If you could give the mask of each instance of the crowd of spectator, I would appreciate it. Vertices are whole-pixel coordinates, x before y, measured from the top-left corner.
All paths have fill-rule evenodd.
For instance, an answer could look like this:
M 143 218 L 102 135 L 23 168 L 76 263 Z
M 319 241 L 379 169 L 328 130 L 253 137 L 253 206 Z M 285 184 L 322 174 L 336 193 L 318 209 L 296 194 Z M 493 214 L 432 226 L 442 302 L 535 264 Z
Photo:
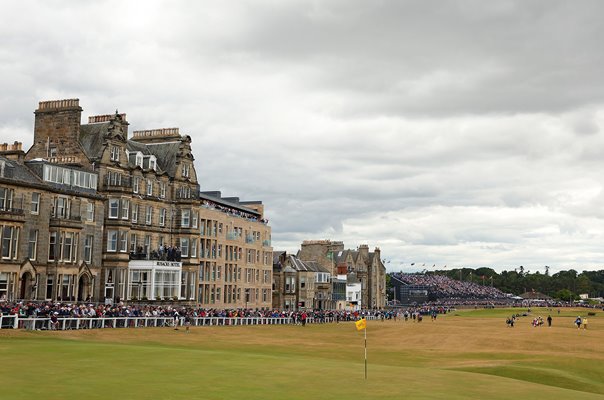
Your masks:
M 267 219 L 259 219 L 253 214 L 249 213 L 229 207 L 207 200 L 203 200 L 202 205 L 207 208 L 214 209 L 221 211 L 227 214 L 235 216 L 249 220 L 254 222 L 258 221 L 264 224 L 268 224 L 269 220 Z
M 491 286 L 477 284 L 472 282 L 456 280 L 443 275 L 429 274 L 418 274 L 396 273 L 393 276 L 406 284 L 415 285 L 428 286 L 430 291 L 431 295 L 437 299 L 469 299 L 473 300 L 477 299 L 502 300 L 506 299 L 506 295 L 500 290 Z
M 301 310 L 297 311 L 270 309 L 210 309 L 194 307 L 163 305 L 128 305 L 123 303 L 108 305 L 81 304 L 56 302 L 0 302 L 0 315 L 18 315 L 23 318 L 49 318 L 53 316 L 60 318 L 91 318 L 114 317 L 185 317 L 198 318 L 213 317 L 236 318 L 241 317 L 250 318 L 291 318 L 297 321 L 311 317 L 316 322 L 339 321 L 349 321 L 356 320 L 360 317 L 369 316 L 380 317 L 389 311 L 372 310 L 354 311 L 344 310 L 340 311 L 330 310 Z

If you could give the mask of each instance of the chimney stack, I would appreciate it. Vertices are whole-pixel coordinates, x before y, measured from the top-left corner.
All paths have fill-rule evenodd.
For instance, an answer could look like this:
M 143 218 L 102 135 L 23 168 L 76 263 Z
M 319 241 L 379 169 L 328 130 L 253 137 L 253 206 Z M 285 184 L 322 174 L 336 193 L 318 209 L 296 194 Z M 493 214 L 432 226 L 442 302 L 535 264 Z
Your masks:
M 51 149 L 57 149 L 68 144 L 77 143 L 79 140 L 81 113 L 82 109 L 79 105 L 79 99 L 67 99 L 63 100 L 41 101 L 38 108 L 35 112 L 34 141 L 32 148 L 28 152 L 28 159 L 35 158 L 47 158 L 52 151 Z

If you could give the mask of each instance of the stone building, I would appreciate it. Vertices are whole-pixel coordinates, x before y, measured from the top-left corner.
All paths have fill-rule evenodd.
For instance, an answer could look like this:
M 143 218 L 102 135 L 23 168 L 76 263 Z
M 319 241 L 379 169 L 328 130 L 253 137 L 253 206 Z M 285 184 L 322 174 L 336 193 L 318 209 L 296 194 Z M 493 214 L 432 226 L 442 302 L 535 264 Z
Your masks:
M 273 252 L 273 307 L 280 309 L 298 311 L 296 310 L 334 309 L 332 278 L 329 271 L 313 261 L 303 262 L 297 256 L 281 252 Z
M 86 296 L 96 301 L 134 300 L 141 301 L 178 301 L 214 307 L 271 307 L 272 262 L 271 231 L 264 217 L 264 206 L 260 201 L 244 202 L 235 197 L 222 197 L 221 192 L 200 192 L 189 135 L 181 135 L 178 128 L 169 128 L 135 131 L 130 135 L 126 115 L 118 113 L 88 117 L 88 124 L 81 124 L 82 109 L 77 99 L 41 102 L 35 112 L 34 143 L 26 153 L 16 156 L 0 151 L 1 156 L 21 159 L 12 162 L 17 169 L 34 174 L 38 170 L 42 184 L 49 168 L 82 180 L 87 176 L 94 177 L 94 189 L 73 191 L 74 182 L 51 174 L 52 190 L 70 194 L 71 211 L 79 207 L 80 216 L 91 212 L 95 214 L 93 220 L 80 221 L 81 229 L 71 222 L 52 225 L 54 219 L 41 216 L 33 219 L 27 212 L 13 222 L 26 224 L 37 219 L 40 226 L 47 224 L 51 236 L 39 238 L 41 256 L 33 267 L 45 270 L 56 266 L 54 274 L 43 272 L 39 279 L 55 279 L 56 294 L 36 292 L 36 298 L 58 299 L 63 293 L 59 287 L 67 275 L 60 270 L 61 261 L 51 260 L 48 251 L 54 240 L 64 247 L 64 236 L 73 241 L 74 265 L 82 265 L 89 231 L 82 230 L 90 224 L 94 241 L 92 263 L 83 263 L 91 272 L 83 278 L 83 286 L 90 287 Z M 6 285 L 6 297 L 20 298 L 25 286 L 15 282 L 17 269 L 14 265 L 10 270 L 12 279 Z M 81 297 L 77 282 L 68 297 Z M 64 202 L 47 212 L 65 211 Z M 28 191 L 27 186 L 14 182 L 16 190 Z M 24 261 L 22 252 L 14 260 L 15 265 Z M 17 240 L 21 247 L 27 246 L 22 234 Z M 0 269 L 3 278 L 10 271 L 1 264 Z
M 60 166 L 41 159 L 26 161 L 21 142 L 12 145 L 0 144 L 0 239 L 2 257 L 0 261 L 0 299 L 45 299 L 75 301 L 91 300 L 100 290 L 100 282 L 102 258 L 102 224 L 104 212 L 103 198 L 97 191 L 98 174 L 70 166 Z
M 362 308 L 383 308 L 386 303 L 386 269 L 381 258 L 380 249 L 376 247 L 374 252 L 369 252 L 369 245 L 360 245 L 356 250 L 344 249 L 344 242 L 325 240 L 309 240 L 302 243 L 298 256 L 303 261 L 314 261 L 331 272 L 332 276 L 354 274 L 355 278 L 347 277 L 348 283 L 352 284 L 355 279 L 361 283 L 361 302 Z

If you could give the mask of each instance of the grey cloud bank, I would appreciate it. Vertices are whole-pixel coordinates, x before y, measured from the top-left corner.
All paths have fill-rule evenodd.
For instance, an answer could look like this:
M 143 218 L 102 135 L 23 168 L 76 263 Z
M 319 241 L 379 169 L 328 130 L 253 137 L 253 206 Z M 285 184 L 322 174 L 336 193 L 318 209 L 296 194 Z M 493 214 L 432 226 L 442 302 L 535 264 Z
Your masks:
M 3 45 L 0 51 L 0 141 L 22 140 L 26 148 L 32 143 L 33 112 L 39 100 L 78 97 L 86 115 L 119 111 L 127 113 L 133 129 L 177 126 L 191 136 L 202 190 L 221 189 L 224 194 L 264 200 L 273 230 L 274 248 L 295 251 L 302 240 L 326 238 L 344 241 L 350 248 L 362 243 L 381 247 L 390 270 L 409 269 L 411 264 L 431 266 L 488 266 L 504 270 L 522 265 L 533 270 L 549 265 L 552 272 L 563 268 L 601 269 L 604 258 L 604 225 L 602 174 L 604 80 L 601 75 L 604 4 L 594 1 L 575 3 L 558 1 L 364 2 L 159 2 L 29 3 L 10 1 L 3 5 L 0 28 Z

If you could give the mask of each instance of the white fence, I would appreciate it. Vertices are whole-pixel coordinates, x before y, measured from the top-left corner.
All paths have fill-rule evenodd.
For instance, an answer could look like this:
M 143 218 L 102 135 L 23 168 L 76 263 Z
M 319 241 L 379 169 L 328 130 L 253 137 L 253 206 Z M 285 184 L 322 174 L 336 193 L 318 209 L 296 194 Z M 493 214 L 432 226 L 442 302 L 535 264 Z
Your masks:
M 21 318 L 16 315 L 0 316 L 0 329 L 54 330 L 72 330 L 87 329 L 120 328 L 163 327 L 176 327 L 185 325 L 185 318 L 161 317 L 112 317 L 90 318 L 60 318 L 53 324 L 50 318 Z M 220 326 L 263 325 L 282 325 L 300 323 L 289 317 L 197 317 L 189 319 L 191 326 Z M 331 323 L 336 322 L 336 318 L 326 317 L 318 320 L 311 317 L 305 322 L 309 324 L 318 323 Z M 367 319 L 377 319 L 373 316 L 366 316 Z

